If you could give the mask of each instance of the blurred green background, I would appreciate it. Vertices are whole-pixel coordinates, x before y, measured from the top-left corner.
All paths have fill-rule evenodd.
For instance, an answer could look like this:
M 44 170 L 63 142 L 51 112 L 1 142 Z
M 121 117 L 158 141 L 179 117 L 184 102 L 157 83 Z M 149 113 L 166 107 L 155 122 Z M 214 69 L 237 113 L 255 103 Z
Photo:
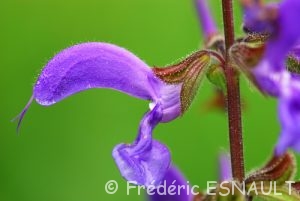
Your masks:
M 123 142 L 132 142 L 135 137 L 140 119 L 148 107 L 148 103 L 114 91 L 94 89 L 76 95 L 48 108 L 33 103 L 25 118 L 19 136 L 16 135 L 16 124 L 9 122 L 23 107 L 31 95 L 33 84 L 44 64 L 56 53 L 60 50 L 74 44 L 89 41 L 99 41 L 110 42 L 127 48 L 151 65 L 163 66 L 173 62 L 198 49 L 203 42 L 193 2 L 189 0 L 71 0 L 10 0 L 0 2 L 0 23 L 1 27 L 0 38 L 0 76 L 1 103 L 0 109 L 0 201 L 51 201 L 138 200 L 145 200 L 143 195 L 138 196 L 136 191 L 130 191 L 130 195 L 126 196 L 126 183 L 121 177 L 110 153 L 116 144 Z M 227 120 L 225 115 L 219 112 L 204 112 L 204 106 L 213 96 L 212 85 L 205 80 L 192 106 L 185 116 L 167 124 L 160 124 L 155 131 L 155 137 L 168 145 L 172 153 L 173 161 L 184 173 L 190 182 L 205 188 L 207 180 L 217 180 L 217 158 L 220 150 L 228 148 L 227 129 Z M 242 81 L 242 92 L 243 100 L 246 104 L 243 119 L 245 146 L 245 163 L 248 171 L 262 164 L 271 154 L 279 132 L 276 111 L 276 102 L 271 99 L 266 99 L 253 90 L 246 81 Z M 119 181 L 119 191 L 113 195 L 108 195 L 104 189 L 105 182 L 112 179 Z M 210 4 L 219 27 L 222 27 L 220 0 L 212 0 Z M 235 1 L 236 34 L 241 36 L 241 13 Z

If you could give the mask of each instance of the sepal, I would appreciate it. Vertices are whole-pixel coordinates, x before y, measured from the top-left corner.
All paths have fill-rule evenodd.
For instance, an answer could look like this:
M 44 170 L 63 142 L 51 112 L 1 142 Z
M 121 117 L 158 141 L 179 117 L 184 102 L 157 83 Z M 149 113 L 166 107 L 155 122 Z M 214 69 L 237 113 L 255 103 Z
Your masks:
M 182 84 L 180 96 L 181 104 L 181 115 L 190 107 L 191 103 L 194 98 L 203 78 L 207 71 L 212 65 L 214 63 L 213 60 L 221 60 L 221 56 L 217 53 L 212 51 L 201 50 L 201 51 L 196 52 L 177 64 L 172 65 L 162 68 L 155 67 L 153 70 L 156 76 L 166 83 L 171 85 L 174 84 Z
M 230 48 L 230 57 L 233 65 L 236 69 L 244 74 L 248 79 L 261 93 L 265 94 L 265 91 L 262 89 L 254 75 L 252 71 L 257 64 L 259 64 L 259 63 L 263 57 L 265 50 L 265 42 L 268 37 L 267 36 L 256 34 L 258 35 L 255 35 L 249 36 L 238 41 Z
M 300 74 L 300 62 L 299 57 L 298 59 L 295 55 L 291 54 L 287 57 L 286 64 L 287 70 L 292 73 Z
M 256 171 L 248 176 L 245 181 L 246 185 L 258 181 L 256 182 L 265 181 L 270 181 L 275 182 L 276 180 L 277 185 L 284 185 L 286 180 L 287 181 L 292 180 L 294 176 L 296 171 L 295 159 L 294 155 L 290 152 L 288 152 L 281 156 L 273 156 L 273 157 L 264 167 L 259 170 Z

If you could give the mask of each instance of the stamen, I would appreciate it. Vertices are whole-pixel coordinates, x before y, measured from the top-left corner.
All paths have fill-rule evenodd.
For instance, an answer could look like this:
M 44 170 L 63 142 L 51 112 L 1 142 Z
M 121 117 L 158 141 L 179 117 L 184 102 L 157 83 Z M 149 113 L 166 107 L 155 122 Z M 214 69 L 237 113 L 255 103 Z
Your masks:
M 16 116 L 16 117 L 11 120 L 12 122 L 17 121 L 18 121 L 17 130 L 17 134 L 19 134 L 19 132 L 22 120 L 23 120 L 24 116 L 29 108 L 31 104 L 34 99 L 34 98 L 33 94 L 24 108 L 21 112 L 21 113 Z

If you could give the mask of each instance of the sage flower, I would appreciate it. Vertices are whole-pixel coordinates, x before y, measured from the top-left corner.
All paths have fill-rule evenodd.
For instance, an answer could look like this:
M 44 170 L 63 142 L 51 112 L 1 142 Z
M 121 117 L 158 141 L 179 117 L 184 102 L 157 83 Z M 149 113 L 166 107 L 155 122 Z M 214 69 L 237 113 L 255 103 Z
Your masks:
M 47 63 L 34 86 L 33 95 L 29 102 L 19 116 L 18 129 L 23 117 L 32 101 L 35 100 L 39 105 L 50 106 L 78 92 L 92 88 L 108 88 L 120 91 L 134 97 L 150 101 L 149 108 L 140 122 L 137 136 L 134 142 L 130 144 L 120 144 L 114 147 L 112 155 L 123 177 L 127 180 L 135 183 L 139 185 L 158 185 L 162 180 L 169 169 L 171 159 L 170 152 L 166 146 L 152 138 L 152 133 L 154 129 L 159 123 L 172 121 L 183 114 L 189 107 L 207 70 L 211 65 L 218 66 L 222 62 L 218 53 L 208 50 L 204 50 L 196 51 L 180 62 L 163 68 L 152 68 L 136 56 L 127 50 L 112 44 L 96 42 L 90 42 L 76 45 L 66 49 L 57 54 Z M 202 12 L 201 14 L 204 32 L 207 37 L 215 32 L 216 28 L 209 14 L 205 1 L 198 1 L 198 7 Z
M 46 65 L 42 71 L 34 86 L 32 98 L 19 116 L 19 125 L 33 98 L 39 104 L 45 106 L 50 106 L 68 97 L 81 91 L 93 88 L 108 88 L 120 91 L 134 97 L 150 101 L 148 113 L 146 112 L 140 123 L 136 139 L 132 144 L 119 144 L 113 150 L 113 157 L 123 177 L 129 181 L 135 182 L 140 185 L 158 185 L 165 175 L 168 170 L 171 160 L 170 152 L 166 146 L 152 138 L 153 129 L 161 122 L 168 122 L 180 116 L 189 106 L 194 96 L 194 94 L 199 84 L 199 80 L 209 62 L 209 56 L 207 52 L 197 52 L 193 54 L 186 60 L 182 62 L 178 65 L 170 66 L 166 68 L 151 68 L 144 62 L 126 49 L 107 43 L 92 42 L 75 45 L 62 51 L 53 57 Z
M 276 153 L 281 156 L 288 148 L 292 148 L 300 152 L 300 128 L 299 124 L 300 118 L 300 81 L 298 73 L 300 72 L 290 72 L 288 59 L 292 59 L 292 66 L 299 69 L 299 57 L 300 28 L 297 21 L 300 17 L 300 1 L 296 0 L 284 0 L 278 4 L 264 5 L 258 5 L 258 3 L 248 4 L 245 5 L 246 12 L 244 25 L 249 32 L 258 32 L 258 34 L 268 33 L 264 54 L 261 60 L 252 72 L 261 89 L 268 94 L 278 98 L 279 117 L 282 129 L 280 137 L 276 147 Z
M 205 38 L 207 40 L 218 33 L 218 30 L 216 25 L 210 12 L 209 8 L 207 4 L 207 0 L 195 0 L 196 9 L 197 9 L 198 18 L 200 22 L 200 26 L 202 27 L 202 31 Z

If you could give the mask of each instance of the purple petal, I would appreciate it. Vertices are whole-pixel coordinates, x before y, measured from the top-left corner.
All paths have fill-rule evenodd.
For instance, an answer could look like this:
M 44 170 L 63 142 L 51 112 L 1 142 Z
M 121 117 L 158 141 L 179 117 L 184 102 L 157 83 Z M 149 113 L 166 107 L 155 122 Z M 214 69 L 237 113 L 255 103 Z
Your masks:
M 50 105 L 78 92 L 92 88 L 109 88 L 117 90 L 139 98 L 153 101 L 155 104 L 159 103 L 163 110 L 163 116 L 162 121 L 165 122 L 172 120 L 181 114 L 180 101 L 180 97 L 181 85 L 168 85 L 161 81 L 144 62 L 130 52 L 120 47 L 111 44 L 94 42 L 76 45 L 64 50 L 55 56 L 44 68 L 34 88 L 34 96 L 37 102 L 42 105 Z
M 300 0 L 285 0 L 280 4 L 279 9 L 279 13 L 278 24 L 279 28 L 277 33 L 273 34 L 271 40 L 268 42 L 265 57 L 269 59 L 272 63 L 274 69 L 280 69 L 285 68 L 283 64 L 288 53 L 299 41 L 300 37 L 300 26 L 298 26 L 298 21 L 300 17 Z
M 155 90 L 151 84 L 159 82 L 152 71 L 144 62 L 128 51 L 120 47 L 110 44 L 93 42 L 91 43 L 85 43 L 73 46 L 59 53 L 45 66 L 34 87 L 34 96 L 37 102 L 42 105 L 51 105 L 75 93 L 92 88 L 110 88 L 115 89 L 139 98 L 151 100 L 155 99 L 157 95 Z
M 166 174 L 161 184 L 158 188 L 153 191 L 150 192 L 150 195 L 147 195 L 149 200 L 150 201 L 192 201 L 193 199 L 193 195 L 191 191 L 190 192 L 191 188 L 186 180 L 179 170 L 175 167 L 171 165 Z M 177 188 L 173 188 L 173 186 L 175 187 Z
M 292 148 L 299 152 L 300 152 L 300 108 L 300 78 L 295 75 L 288 80 L 285 86 L 281 86 L 283 87 L 281 96 L 279 100 L 279 117 L 281 124 L 282 129 L 281 134 L 276 147 L 276 154 L 281 155 L 286 152 L 288 148 Z
M 280 94 L 280 80 L 282 76 L 283 72 L 284 71 L 275 71 L 269 61 L 265 59 L 264 58 L 252 72 L 255 77 L 257 82 L 260 86 L 261 88 L 264 92 L 265 93 L 271 96 L 278 97 Z
M 297 21 L 300 17 L 300 0 L 286 0 L 279 4 L 278 13 L 276 24 L 276 31 L 272 32 L 270 39 L 267 43 L 266 50 L 262 60 L 255 69 L 254 72 L 258 81 L 263 89 L 268 92 L 272 95 L 278 95 L 278 87 L 276 83 L 278 78 L 278 74 L 284 72 L 285 68 L 285 63 L 288 53 L 292 51 L 294 47 L 296 47 L 299 41 L 300 37 L 300 26 L 297 26 L 298 22 Z M 248 20 L 255 19 L 255 15 L 253 12 L 253 16 L 248 16 Z
M 167 147 L 159 142 L 152 139 L 152 132 L 155 126 L 161 121 L 162 115 L 162 111 L 158 104 L 152 110 L 146 113 L 140 124 L 138 135 L 135 143 L 131 144 L 121 144 L 116 146 L 113 151 L 113 156 L 118 167 L 123 177 L 128 181 L 133 182 L 139 185 L 143 185 L 147 186 L 152 185 L 156 186 L 161 182 L 165 175 L 169 167 L 170 161 L 170 153 Z
M 221 153 L 220 155 L 219 162 L 220 171 L 219 175 L 221 183 L 223 181 L 227 181 L 232 179 L 232 171 L 231 166 L 230 157 L 229 155 L 225 153 Z
M 51 59 L 44 68 L 34 87 L 33 97 L 40 105 L 48 106 L 56 103 L 68 97 L 81 91 L 93 88 L 111 88 L 128 94 L 135 97 L 152 101 L 154 105 L 159 104 L 163 112 L 162 122 L 168 122 L 178 117 L 181 113 L 181 105 L 180 100 L 181 84 L 171 85 L 165 83 L 156 76 L 148 65 L 130 52 L 120 47 L 111 44 L 95 42 L 85 43 L 73 46 L 62 51 Z M 29 106 L 27 104 L 20 114 L 18 129 L 22 119 Z
M 300 17 L 300 0 L 286 0 L 279 4 L 278 16 L 277 23 L 279 27 L 275 32 L 271 34 L 271 38 L 267 43 L 266 50 L 264 56 L 262 60 L 254 70 L 254 74 L 258 82 L 265 91 L 271 95 L 276 96 L 280 94 L 279 88 L 283 88 L 280 85 L 281 74 L 285 74 L 285 64 L 288 54 L 292 52 L 296 52 L 298 45 L 300 37 L 300 26 L 297 26 L 297 21 Z
M 289 53 L 289 55 L 291 55 L 292 56 L 300 62 L 300 45 L 298 42 L 297 45 L 292 48 Z
M 172 85 L 165 84 L 161 84 L 160 87 L 159 91 L 160 97 L 159 99 L 154 101 L 150 106 L 150 107 L 154 105 L 159 104 L 163 112 L 163 116 L 161 122 L 168 122 L 176 118 L 181 115 L 181 103 L 180 96 L 181 92 L 182 84 Z
M 199 18 L 203 33 L 205 38 L 208 39 L 212 36 L 218 33 L 218 31 L 212 16 L 210 12 L 209 8 L 207 4 L 207 0 L 196 0 L 196 6 L 198 13 Z
M 260 2 L 258 1 L 251 1 L 251 3 L 244 4 L 244 20 L 243 27 L 246 32 L 254 33 L 273 34 L 276 29 L 276 22 L 272 19 L 276 17 L 273 15 L 277 15 L 278 8 L 278 4 L 276 3 L 272 3 L 262 6 Z

